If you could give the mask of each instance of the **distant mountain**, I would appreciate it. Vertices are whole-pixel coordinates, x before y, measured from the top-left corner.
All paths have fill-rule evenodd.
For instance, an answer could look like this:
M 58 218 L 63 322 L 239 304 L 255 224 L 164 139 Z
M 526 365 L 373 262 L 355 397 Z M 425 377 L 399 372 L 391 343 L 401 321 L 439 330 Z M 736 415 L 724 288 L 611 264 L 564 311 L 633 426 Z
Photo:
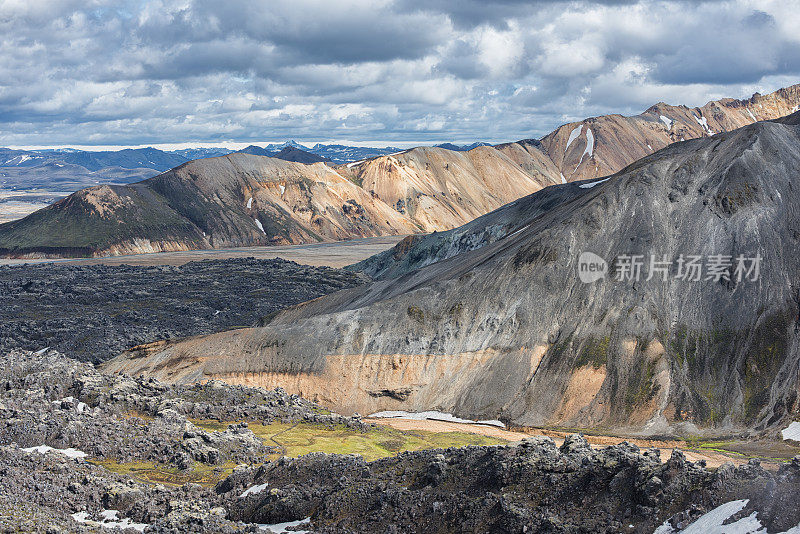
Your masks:
M 76 152 L 59 154 L 58 158 L 59 162 L 79 165 L 91 171 L 96 171 L 107 167 L 136 168 L 147 168 L 162 172 L 186 162 L 187 159 L 177 154 L 168 153 L 154 148 L 143 148 L 139 149 L 125 149 L 118 151 L 92 152 Z
M 566 181 L 590 179 L 609 175 L 642 158 L 672 143 L 702 137 L 708 137 L 759 121 L 775 119 L 800 110 L 800 83 L 765 95 L 756 93 L 750 99 L 738 100 L 729 98 L 710 102 L 701 107 L 692 108 L 659 103 L 649 108 L 642 114 L 630 117 L 615 114 L 591 118 L 563 125 L 540 140 L 542 148 L 552 160 Z
M 342 145 L 327 145 L 317 144 L 310 148 L 304 149 L 313 154 L 324 157 L 335 163 L 348 163 L 385 155 L 401 152 L 404 150 L 396 147 L 375 148 L 373 147 L 361 147 Z
M 288 161 L 310 164 L 311 163 L 331 161 L 329 159 L 292 146 L 287 146 L 274 155 L 274 157 Z
M 277 153 L 268 149 L 255 145 L 251 145 L 247 147 L 239 150 L 236 152 L 246 154 L 261 156 L 272 157 Z
M 233 152 L 232 150 L 224 148 L 190 148 L 186 149 L 183 149 L 171 151 L 171 153 L 181 156 L 187 160 L 201 159 L 203 158 L 224 156 Z
M 437 147 L 455 151 L 466 151 L 471 150 L 480 146 L 492 146 L 488 143 L 482 142 L 475 142 L 468 145 L 457 145 L 450 143 L 446 143 L 435 145 Z
M 800 112 L 787 117 L 672 145 L 642 159 L 609 178 L 550 187 L 506 205 L 460 228 L 407 240 L 379 256 L 383 267 L 405 261 L 410 270 L 383 271 L 384 279 L 295 306 L 263 320 L 261 327 L 226 332 L 161 346 L 158 350 L 125 354 L 107 364 L 108 371 L 190 383 L 200 379 L 285 387 L 291 394 L 315 394 L 322 403 L 340 413 L 436 409 L 470 419 L 499 419 L 512 425 L 565 428 L 592 428 L 637 435 L 774 436 L 800 414 L 800 344 L 798 286 L 800 275 L 799 235 Z M 682 255 L 699 255 L 702 266 L 697 281 L 680 262 Z M 587 251 L 594 252 L 593 271 L 579 270 Z M 640 274 L 633 268 L 635 258 L 643 258 Z M 581 272 L 602 275 L 582 282 Z M 744 257 L 744 270 L 738 272 L 738 256 Z

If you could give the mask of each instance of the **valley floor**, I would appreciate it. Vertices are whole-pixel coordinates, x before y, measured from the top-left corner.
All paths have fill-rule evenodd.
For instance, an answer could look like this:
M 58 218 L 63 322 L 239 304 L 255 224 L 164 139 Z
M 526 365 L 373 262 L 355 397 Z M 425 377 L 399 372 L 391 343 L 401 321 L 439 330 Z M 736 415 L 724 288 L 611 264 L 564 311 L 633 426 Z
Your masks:
M 198 250 L 125 255 L 91 258 L 69 259 L 18 259 L 0 258 L 0 265 L 13 265 L 47 263 L 64 263 L 72 265 L 128 265 L 137 266 L 182 265 L 189 262 L 210 259 L 218 260 L 243 258 L 272 259 L 279 258 L 305 265 L 341 268 L 358 262 L 391 248 L 406 236 L 383 236 L 379 237 L 330 242 L 280 246 L 267 246 Z

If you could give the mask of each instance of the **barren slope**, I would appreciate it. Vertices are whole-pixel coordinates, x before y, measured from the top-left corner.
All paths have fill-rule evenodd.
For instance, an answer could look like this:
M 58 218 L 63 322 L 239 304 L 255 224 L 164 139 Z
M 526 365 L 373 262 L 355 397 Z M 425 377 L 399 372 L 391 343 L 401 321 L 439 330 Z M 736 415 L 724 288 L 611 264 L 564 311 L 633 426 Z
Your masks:
M 760 121 L 776 119 L 800 110 L 800 83 L 766 95 L 754 94 L 750 99 L 740 100 L 728 98 L 717 101 L 712 101 L 701 107 L 694 108 L 658 103 L 639 115 L 628 117 L 616 114 L 590 118 L 580 122 L 565 124 L 540 140 L 544 150 L 567 181 L 590 179 L 610 175 L 639 159 L 672 143 L 702 137 L 708 137 Z
M 520 197 L 557 182 L 552 174 L 543 173 L 531 166 L 523 167 L 532 157 L 513 159 L 491 147 L 479 147 L 469 151 L 461 152 L 432 147 L 419 147 L 397 154 L 379 157 L 343 167 L 341 171 L 368 192 L 409 217 L 425 232 L 446 230 L 459 226 Z
M 520 200 L 485 220 L 517 229 L 496 242 L 395 278 L 324 297 L 281 313 L 264 327 L 192 339 L 155 354 L 127 354 L 111 362 L 106 370 L 150 374 L 166 380 L 181 381 L 221 378 L 230 382 L 282 387 L 317 399 L 337 410 L 367 412 L 382 409 L 439 409 L 472 418 L 503 418 L 519 424 L 617 428 L 650 432 L 694 432 L 697 427 L 719 432 L 771 428 L 797 413 L 800 355 L 797 336 L 800 220 L 794 208 L 800 201 L 794 182 L 800 173 L 800 114 L 780 123 L 758 123 L 727 134 L 672 145 L 592 188 L 574 184 L 549 188 Z M 578 254 L 588 249 L 610 260 L 624 254 L 762 255 L 760 280 L 735 282 L 663 280 L 581 283 L 576 274 Z
M 340 240 L 350 238 L 414 233 L 418 229 L 408 218 L 392 209 L 322 163 L 308 165 L 246 154 L 232 154 L 226 156 L 193 161 L 148 180 L 127 186 L 100 186 L 82 190 L 23 219 L 0 226 L 0 252 L 9 255 L 51 254 L 64 255 L 100 255 Z

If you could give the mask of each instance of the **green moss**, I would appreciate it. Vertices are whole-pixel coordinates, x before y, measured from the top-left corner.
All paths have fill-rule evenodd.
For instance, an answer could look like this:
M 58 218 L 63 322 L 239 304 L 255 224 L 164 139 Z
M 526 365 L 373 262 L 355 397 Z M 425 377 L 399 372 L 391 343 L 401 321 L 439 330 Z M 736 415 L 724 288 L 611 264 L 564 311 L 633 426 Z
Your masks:
M 656 361 L 638 359 L 630 374 L 631 380 L 628 385 L 625 395 L 625 409 L 628 414 L 637 408 L 651 401 L 655 396 L 661 387 L 654 381 L 655 375 Z
M 213 486 L 231 474 L 235 466 L 232 463 L 214 466 L 209 466 L 195 461 L 191 469 L 183 471 L 173 467 L 151 462 L 119 462 L 113 460 L 93 460 L 89 463 L 101 466 L 112 472 L 133 477 L 145 483 L 178 486 L 188 483 L 194 483 L 209 487 Z
M 582 367 L 590 364 L 596 369 L 608 364 L 608 350 L 610 342 L 610 336 L 605 336 L 600 338 L 590 337 L 586 339 L 575 363 L 576 368 Z
M 491 445 L 507 443 L 505 440 L 464 432 L 434 432 L 418 430 L 401 431 L 387 426 L 379 425 L 364 432 L 341 425 L 327 425 L 303 422 L 294 424 L 274 423 L 267 425 L 250 424 L 249 429 L 267 444 L 281 447 L 280 451 L 272 455 L 272 460 L 284 455 L 294 457 L 314 452 L 320 452 L 340 454 L 359 454 L 369 461 L 394 455 L 400 452 L 436 448 L 459 447 L 470 445 Z M 234 422 L 203 421 L 192 421 L 198 426 L 210 431 L 222 431 Z
M 775 313 L 768 316 L 757 326 L 753 333 L 753 343 L 744 360 L 742 372 L 745 416 L 747 420 L 753 420 L 768 403 L 770 388 L 785 358 L 787 352 L 789 340 L 789 330 L 791 319 L 790 312 L 786 311 L 781 313 Z

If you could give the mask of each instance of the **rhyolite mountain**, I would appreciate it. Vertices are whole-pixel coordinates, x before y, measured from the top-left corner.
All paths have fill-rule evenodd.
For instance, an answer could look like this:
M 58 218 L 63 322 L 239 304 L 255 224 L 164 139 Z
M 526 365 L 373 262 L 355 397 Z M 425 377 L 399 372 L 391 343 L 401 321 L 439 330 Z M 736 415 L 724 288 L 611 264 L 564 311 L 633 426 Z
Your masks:
M 800 83 L 765 95 L 757 93 L 748 99 L 741 100 L 729 98 L 709 102 L 703 106 L 694 108 L 658 103 L 639 115 L 628 117 L 616 114 L 601 116 L 563 125 L 541 139 L 542 148 L 552 160 L 566 181 L 590 179 L 609 175 L 653 152 L 675 142 L 701 137 L 708 137 L 760 121 L 775 119 L 800 110 Z
M 261 326 L 190 339 L 153 350 L 132 350 L 106 364 L 106 371 L 139 374 L 174 382 L 220 379 L 233 383 L 284 388 L 344 413 L 397 409 L 413 411 L 436 409 L 475 419 L 498 418 L 512 424 L 591 428 L 646 434 L 730 434 L 736 432 L 773 432 L 797 416 L 800 363 L 800 211 L 800 112 L 783 119 L 753 124 L 730 132 L 670 145 L 606 179 L 553 186 L 518 200 L 459 229 L 399 245 L 379 262 L 385 279 L 302 304 L 264 319 Z M 578 255 L 589 250 L 618 268 L 624 255 L 677 259 L 681 255 L 762 257 L 759 279 L 722 280 L 681 281 L 674 264 L 667 280 L 660 278 L 617 281 L 613 275 L 588 284 L 578 278 Z M 405 263 L 392 277 L 391 261 Z
M 65 256 L 86 256 L 260 245 L 303 243 L 385 235 L 398 235 L 454 228 L 515 199 L 554 183 L 530 161 L 527 170 L 502 152 L 487 146 L 468 152 L 454 152 L 436 148 L 421 148 L 357 163 L 333 167 L 325 163 L 305 164 L 243 153 L 192 161 L 148 180 L 125 186 L 103 185 L 82 190 L 24 218 L 0 225 L 0 255 L 23 257 L 48 255 Z

